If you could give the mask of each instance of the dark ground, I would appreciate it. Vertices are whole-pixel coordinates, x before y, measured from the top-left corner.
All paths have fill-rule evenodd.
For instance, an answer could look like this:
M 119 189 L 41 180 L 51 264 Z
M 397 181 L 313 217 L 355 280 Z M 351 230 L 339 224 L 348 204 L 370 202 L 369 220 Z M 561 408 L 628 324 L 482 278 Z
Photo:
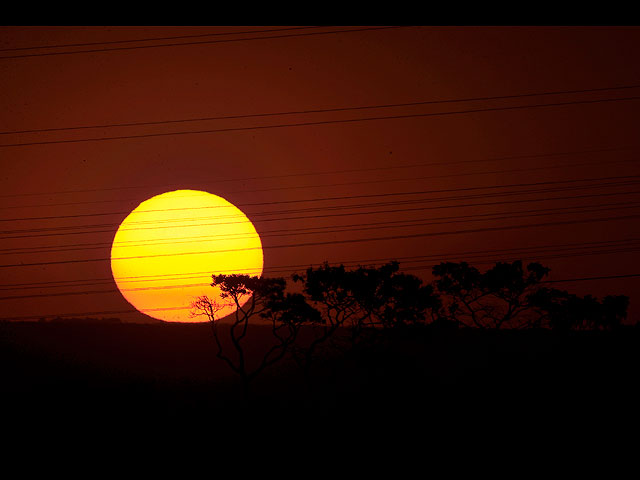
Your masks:
M 126 424 L 174 422 L 183 424 L 229 426 L 266 424 L 302 432 L 315 428 L 357 428 L 361 426 L 409 431 L 425 436 L 426 432 L 509 428 L 521 432 L 526 430 L 616 428 L 635 422 L 639 410 L 640 350 L 640 328 L 630 327 L 614 332 L 489 331 L 420 329 L 399 333 L 380 346 L 323 358 L 313 371 L 311 393 L 306 390 L 300 372 L 292 363 L 281 363 L 256 379 L 248 405 L 242 401 L 238 380 L 223 362 L 216 358 L 210 327 L 206 324 L 187 325 L 7 323 L 0 326 L 0 396 L 5 419 L 20 424 L 47 422 L 94 425 L 120 423 Z M 251 351 L 263 349 L 266 330 L 257 330 L 249 340 Z

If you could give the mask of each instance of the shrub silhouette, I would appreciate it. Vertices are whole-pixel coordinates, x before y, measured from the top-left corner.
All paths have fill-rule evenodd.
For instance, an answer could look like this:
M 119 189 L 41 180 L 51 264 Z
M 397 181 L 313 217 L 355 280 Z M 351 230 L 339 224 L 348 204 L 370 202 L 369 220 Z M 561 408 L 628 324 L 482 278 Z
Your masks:
M 550 288 L 543 288 L 531 295 L 530 301 L 539 314 L 539 324 L 555 330 L 610 330 L 620 327 L 627 314 L 629 300 L 628 296 L 606 296 L 601 303 L 595 297 L 588 295 L 581 297 L 566 291 Z

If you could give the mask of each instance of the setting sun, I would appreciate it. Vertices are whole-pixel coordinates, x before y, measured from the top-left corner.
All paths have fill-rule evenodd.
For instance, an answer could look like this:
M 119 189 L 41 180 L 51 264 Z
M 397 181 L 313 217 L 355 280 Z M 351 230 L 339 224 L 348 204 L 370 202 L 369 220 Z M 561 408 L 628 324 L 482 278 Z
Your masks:
M 191 190 L 177 190 L 155 196 L 143 202 L 122 221 L 113 241 L 111 252 L 111 266 L 113 277 L 122 295 L 138 310 L 156 319 L 174 322 L 204 321 L 202 317 L 189 318 L 190 303 L 197 297 L 206 295 L 215 301 L 219 299 L 219 292 L 210 286 L 212 274 L 234 274 L 261 275 L 263 267 L 263 256 L 261 240 L 254 226 L 244 213 L 225 199 L 207 192 Z M 236 308 L 228 305 L 219 314 L 219 319 L 233 312 Z

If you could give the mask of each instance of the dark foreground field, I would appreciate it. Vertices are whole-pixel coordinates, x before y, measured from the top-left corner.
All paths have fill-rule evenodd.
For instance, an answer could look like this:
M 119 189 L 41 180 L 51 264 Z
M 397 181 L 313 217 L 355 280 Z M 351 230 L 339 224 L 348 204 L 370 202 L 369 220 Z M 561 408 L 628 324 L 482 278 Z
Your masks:
M 254 383 L 249 403 L 243 402 L 237 379 L 223 362 L 216 358 L 210 328 L 207 324 L 177 325 L 110 324 L 104 325 L 16 323 L 0 325 L 1 403 L 5 418 L 17 423 L 36 419 L 86 423 L 136 420 L 228 423 L 265 421 L 287 424 L 321 425 L 330 420 L 340 424 L 363 423 L 421 429 L 447 425 L 454 429 L 469 421 L 514 423 L 522 428 L 535 426 L 539 422 L 573 422 L 586 425 L 626 422 L 639 411 L 640 329 L 630 327 L 617 332 L 574 332 L 561 334 L 545 331 L 416 330 L 400 333 L 379 346 L 325 357 L 319 361 L 307 385 L 296 366 L 286 361 L 264 372 Z M 262 350 L 267 332 L 258 327 L 249 343 L 251 352 Z

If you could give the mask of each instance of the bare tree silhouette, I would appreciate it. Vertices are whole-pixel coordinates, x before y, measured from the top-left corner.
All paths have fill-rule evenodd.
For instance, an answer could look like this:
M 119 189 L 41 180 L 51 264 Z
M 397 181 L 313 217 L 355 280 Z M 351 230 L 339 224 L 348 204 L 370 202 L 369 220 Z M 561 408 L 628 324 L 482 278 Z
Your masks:
M 272 278 L 252 277 L 245 275 L 213 275 L 212 287 L 220 287 L 222 302 L 215 301 L 206 296 L 201 296 L 192 303 L 192 317 L 206 315 L 210 323 L 217 348 L 217 357 L 223 360 L 240 377 L 244 398 L 248 399 L 250 382 L 266 369 L 283 359 L 297 338 L 301 325 L 319 321 L 319 313 L 308 304 L 303 295 L 285 293 L 286 280 L 282 278 Z M 251 320 L 260 318 L 270 324 L 274 343 L 264 353 L 256 365 L 249 366 L 243 341 L 246 337 Z M 229 304 L 236 306 L 229 330 L 229 337 L 233 351 L 225 351 L 218 323 L 219 312 Z M 246 297 L 250 298 L 243 304 Z

